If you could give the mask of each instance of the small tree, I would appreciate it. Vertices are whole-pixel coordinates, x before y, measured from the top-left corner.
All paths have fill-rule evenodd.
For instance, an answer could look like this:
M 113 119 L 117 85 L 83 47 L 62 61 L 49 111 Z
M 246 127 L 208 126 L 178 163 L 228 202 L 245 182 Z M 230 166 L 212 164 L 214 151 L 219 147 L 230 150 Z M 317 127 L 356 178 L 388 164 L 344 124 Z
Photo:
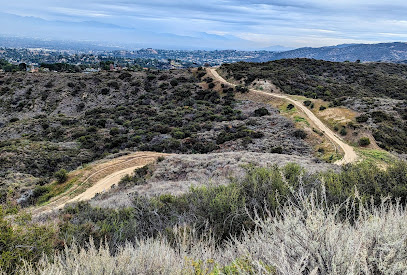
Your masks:
M 367 122 L 369 117 L 367 115 L 363 114 L 364 115 L 361 115 L 357 117 L 356 116 L 356 120 L 358 123 L 362 123 Z
M 307 137 L 307 133 L 303 130 L 302 129 L 298 129 L 293 132 L 293 136 L 297 138 L 304 139 Z
M 309 100 L 307 100 L 302 103 L 306 106 L 310 106 L 312 102 Z
M 26 71 L 27 70 L 27 66 L 26 63 L 20 63 L 19 66 L 18 65 L 20 71 Z
M 345 127 L 342 127 L 339 133 L 341 134 L 339 135 L 346 136 L 347 135 L 347 131 Z
M 176 86 L 178 85 L 178 81 L 176 79 L 172 79 L 170 82 L 171 86 L 175 87 Z
M 55 178 L 56 178 L 58 183 L 64 183 L 67 179 L 68 178 L 67 171 L 64 169 L 62 169 L 60 170 L 54 174 Z
M 257 108 L 254 112 L 254 115 L 257 117 L 261 117 L 267 115 L 269 115 L 270 114 L 268 110 L 266 108 L 262 107 L 258 109 Z
M 358 143 L 359 143 L 360 146 L 367 146 L 371 144 L 369 143 L 371 143 L 369 138 L 367 137 L 363 137 L 361 138 L 360 138 Z

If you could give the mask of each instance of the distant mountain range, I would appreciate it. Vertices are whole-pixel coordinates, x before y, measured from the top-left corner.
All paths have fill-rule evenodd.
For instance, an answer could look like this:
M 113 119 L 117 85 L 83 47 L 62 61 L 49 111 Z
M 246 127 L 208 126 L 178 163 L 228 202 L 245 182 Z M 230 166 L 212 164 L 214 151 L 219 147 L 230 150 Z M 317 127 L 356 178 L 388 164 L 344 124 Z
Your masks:
M 277 52 L 281 52 L 294 50 L 296 48 L 292 48 L 279 45 L 274 45 L 276 46 L 270 46 L 266 48 L 261 49 L 261 50 Z
M 345 44 L 341 45 L 317 48 L 312 48 L 308 47 L 287 51 L 275 53 L 267 53 L 251 61 L 257 62 L 264 62 L 273 60 L 295 58 L 309 58 L 321 60 L 342 62 L 343 61 L 351 61 L 353 62 L 359 60 L 363 62 L 376 61 L 382 61 L 399 62 L 407 60 L 407 43 L 401 42 L 394 42 L 392 43 L 368 44 Z
M 255 53 L 249 57 L 242 58 L 241 61 L 256 62 L 264 62 L 282 59 L 305 58 L 338 62 L 349 61 L 354 62 L 358 60 L 362 62 L 376 62 L 381 61 L 407 64 L 407 42 L 393 42 L 391 43 L 365 44 L 345 44 L 315 48 L 308 47 L 293 49 L 278 45 L 272 46 L 255 51 L 243 51 L 246 55 L 250 52 Z M 0 34 L 0 47 L 11 48 L 45 48 L 55 50 L 97 51 L 134 50 L 136 45 L 134 44 L 125 44 L 110 42 L 81 41 L 59 40 L 39 38 L 14 37 Z M 239 61 L 239 57 L 233 52 L 240 52 L 235 50 L 231 51 L 212 51 L 204 47 L 204 50 L 213 53 L 212 59 L 218 59 L 219 63 Z M 220 36 L 204 33 L 198 33 L 203 39 L 207 39 L 211 41 L 217 41 L 236 42 L 233 37 L 224 36 Z M 173 45 L 172 46 L 164 45 L 160 46 L 154 43 L 148 43 L 145 42 L 136 44 L 139 46 L 142 45 L 149 48 L 160 49 L 168 49 L 183 50 L 189 52 L 187 49 L 177 48 Z M 225 52 L 228 55 L 234 55 L 235 57 L 233 61 L 224 57 Z M 164 36 L 173 38 L 173 41 L 179 38 L 166 33 Z M 188 41 L 193 44 L 197 41 Z

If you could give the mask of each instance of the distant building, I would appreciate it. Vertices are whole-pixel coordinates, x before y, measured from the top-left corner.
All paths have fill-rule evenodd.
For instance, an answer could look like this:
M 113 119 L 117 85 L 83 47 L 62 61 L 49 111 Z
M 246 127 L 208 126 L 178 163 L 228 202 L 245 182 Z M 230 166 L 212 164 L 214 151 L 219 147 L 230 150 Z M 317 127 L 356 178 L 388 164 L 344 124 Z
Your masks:
M 99 72 L 100 71 L 99 67 L 98 69 L 91 68 L 87 68 L 82 72 L 87 73 L 92 73 Z

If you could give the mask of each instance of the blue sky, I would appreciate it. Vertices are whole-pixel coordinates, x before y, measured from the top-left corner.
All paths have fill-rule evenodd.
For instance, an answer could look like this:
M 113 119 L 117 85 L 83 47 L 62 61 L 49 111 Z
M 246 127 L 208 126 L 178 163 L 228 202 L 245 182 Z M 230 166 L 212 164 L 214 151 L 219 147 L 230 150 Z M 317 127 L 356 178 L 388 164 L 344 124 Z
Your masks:
M 369 43 L 407 40 L 407 1 L 395 0 L 391 1 L 381 0 L 308 0 L 301 1 L 287 0 L 225 0 L 219 1 L 209 0 L 205 1 L 183 0 L 175 1 L 163 0 L 42 0 L 0 0 L 1 9 L 0 14 L 1 34 L 40 38 L 97 41 L 105 43 L 146 47 L 193 48 L 224 48 L 247 49 L 265 48 L 274 45 L 280 45 L 293 48 L 307 46 L 313 47 L 346 43 Z

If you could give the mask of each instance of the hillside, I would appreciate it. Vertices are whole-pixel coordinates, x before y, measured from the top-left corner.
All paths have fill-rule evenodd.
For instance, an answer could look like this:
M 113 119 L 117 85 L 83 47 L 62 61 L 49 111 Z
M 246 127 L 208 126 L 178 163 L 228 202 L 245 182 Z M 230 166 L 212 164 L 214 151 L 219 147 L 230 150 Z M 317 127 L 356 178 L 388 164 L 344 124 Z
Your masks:
M 294 123 L 279 114 L 279 111 L 266 104 L 247 101 L 235 101 L 234 96 L 237 92 L 232 88 L 220 94 L 212 89 L 216 86 L 205 75 L 205 71 L 174 70 L 172 71 L 152 71 L 132 73 L 125 72 L 89 74 L 42 73 L 38 74 L 17 73 L 0 75 L 0 110 L 3 115 L 0 119 L 0 168 L 2 196 L 6 195 L 5 190 L 11 185 L 15 186 L 15 196 L 20 190 L 48 183 L 59 169 L 71 171 L 90 162 L 124 150 L 135 151 L 151 151 L 171 153 L 200 153 L 237 151 L 270 152 L 310 156 L 313 149 L 301 138 L 296 135 Z M 262 108 L 268 110 L 266 116 L 257 116 L 255 111 Z
M 330 108 L 345 106 L 358 113 L 358 117 L 344 123 L 335 123 L 332 127 L 339 133 L 340 131 L 351 140 L 354 133 L 357 137 L 360 132 L 368 131 L 372 133 L 378 145 L 387 150 L 405 154 L 407 150 L 407 101 L 407 66 L 402 64 L 376 63 L 361 64 L 346 62 L 342 63 L 307 59 L 286 59 L 263 63 L 244 63 L 226 64 L 221 67 L 221 71 L 229 78 L 239 82 L 242 84 L 260 88 L 264 85 L 263 80 L 273 83 L 283 92 L 288 94 L 304 96 L 310 99 L 320 99 L 326 101 L 324 108 L 328 110 L 313 110 L 318 111 L 329 112 Z
M 330 46 L 318 48 L 312 48 L 308 47 L 277 53 L 264 54 L 258 58 L 252 59 L 253 62 L 264 62 L 274 60 L 293 58 L 306 58 L 330 61 L 338 61 L 336 62 L 349 61 L 354 62 L 358 60 L 365 62 L 372 62 L 383 61 L 392 62 L 403 61 L 407 59 L 407 43 L 397 42 L 392 43 L 366 44 L 347 44 L 335 46 Z
M 316 117 L 322 115 L 313 109 L 336 110 L 338 104 L 358 111 L 345 110 L 355 116 L 346 121 L 364 133 L 383 123 L 394 123 L 387 120 L 377 122 L 377 109 L 388 113 L 394 101 L 403 104 L 403 93 L 394 85 L 395 79 L 403 83 L 403 71 L 390 67 L 317 62 L 313 60 L 286 60 L 260 64 L 241 63 L 226 65 L 217 70 L 230 81 L 226 81 L 213 69 L 129 72 L 108 72 L 89 74 L 41 73 L 37 74 L 19 73 L 1 75 L 2 86 L 0 100 L 2 114 L 0 131 L 1 205 L 0 210 L 1 254 L 0 270 L 10 274 L 71 274 L 77 270 L 91 274 L 300 274 L 318 270 L 323 274 L 346 274 L 348 270 L 396 270 L 405 270 L 405 235 L 406 213 L 403 207 L 407 200 L 406 181 L 407 163 L 388 160 L 383 167 L 377 159 L 340 166 L 323 162 L 325 156 L 332 162 L 339 156 L 336 146 L 326 136 L 333 131 L 330 122 Z M 376 86 L 358 83 L 362 96 L 353 95 L 349 78 L 374 72 L 381 76 Z M 301 97 L 313 90 L 317 99 Z M 321 92 L 322 85 L 328 85 L 331 93 Z M 362 109 L 370 115 L 360 121 Z M 161 154 L 141 151 L 148 150 L 173 154 Z M 393 261 L 383 261 L 397 254 Z M 391 95 L 384 99 L 385 91 Z M 366 100 L 376 100 L 373 105 Z

